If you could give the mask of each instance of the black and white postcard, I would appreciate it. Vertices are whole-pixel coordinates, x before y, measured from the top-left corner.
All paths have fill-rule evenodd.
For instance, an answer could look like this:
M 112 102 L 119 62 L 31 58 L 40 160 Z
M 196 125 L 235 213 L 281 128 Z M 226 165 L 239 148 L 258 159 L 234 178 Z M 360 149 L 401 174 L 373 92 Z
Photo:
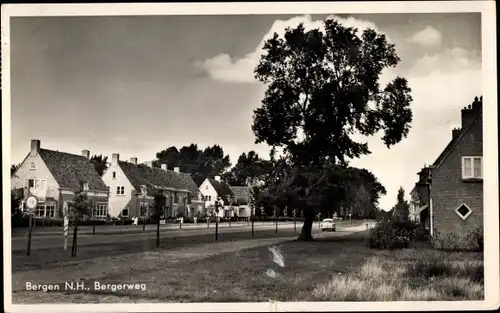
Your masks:
M 4 304 L 7 312 L 307 311 L 493 309 L 499 307 L 499 234 L 496 42 L 496 19 L 493 1 L 350 2 L 51 4 L 2 4 L 2 72 Z

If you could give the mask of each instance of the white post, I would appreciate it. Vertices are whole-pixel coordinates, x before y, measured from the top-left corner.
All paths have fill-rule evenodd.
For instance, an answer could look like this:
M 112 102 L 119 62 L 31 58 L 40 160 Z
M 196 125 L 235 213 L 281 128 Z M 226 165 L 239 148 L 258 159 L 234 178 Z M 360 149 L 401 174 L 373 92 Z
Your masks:
M 69 229 L 69 224 L 68 209 L 66 206 L 63 211 L 64 215 L 64 222 L 63 226 L 64 232 L 64 249 L 66 252 L 67 248 L 67 240 Z

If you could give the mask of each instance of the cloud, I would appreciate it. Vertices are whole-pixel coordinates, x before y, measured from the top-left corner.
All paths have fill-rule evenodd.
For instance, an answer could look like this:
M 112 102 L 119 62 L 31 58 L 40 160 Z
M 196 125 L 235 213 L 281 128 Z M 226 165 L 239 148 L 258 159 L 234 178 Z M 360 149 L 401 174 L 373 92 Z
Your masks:
M 407 40 L 411 43 L 421 44 L 422 46 L 431 47 L 441 46 L 442 37 L 441 33 L 437 30 L 432 27 L 428 26 L 426 28 L 416 33 L 411 37 Z
M 315 29 L 323 30 L 323 24 L 322 20 L 317 20 L 313 21 L 310 15 L 304 15 L 285 20 L 276 20 L 255 49 L 242 58 L 235 59 L 228 55 L 223 53 L 211 58 L 201 61 L 195 62 L 195 67 L 201 69 L 207 73 L 212 79 L 224 82 L 239 83 L 252 83 L 257 81 L 254 77 L 254 70 L 257 65 L 260 58 L 264 51 L 263 49 L 264 43 L 276 33 L 282 37 L 285 33 L 287 27 L 295 28 L 302 22 L 306 30 Z M 340 18 L 332 15 L 328 18 L 334 18 L 344 25 L 350 27 L 354 27 L 361 31 L 367 28 L 371 28 L 380 32 L 375 25 L 371 22 L 361 20 L 350 17 L 348 18 Z

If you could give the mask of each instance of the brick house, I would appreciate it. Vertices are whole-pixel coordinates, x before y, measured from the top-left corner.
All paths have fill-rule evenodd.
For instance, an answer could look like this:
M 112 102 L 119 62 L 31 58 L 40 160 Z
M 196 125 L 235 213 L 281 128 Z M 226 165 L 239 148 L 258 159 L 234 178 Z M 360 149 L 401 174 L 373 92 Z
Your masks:
M 195 210 L 203 210 L 203 201 L 200 193 L 195 183 L 189 174 L 181 173 L 177 167 L 172 171 L 167 169 L 167 165 L 162 163 L 161 168 L 154 167 L 152 161 L 145 162 L 145 164 L 137 164 L 137 158 L 130 158 L 129 162 L 119 160 L 119 154 L 116 153 L 112 155 L 112 160 L 110 166 L 103 174 L 102 179 L 109 188 L 110 192 L 109 205 L 109 211 L 111 216 L 116 217 L 121 215 L 123 217 L 144 217 L 153 214 L 154 196 L 160 194 L 167 198 L 165 217 L 174 217 L 178 214 L 189 217 L 196 213 Z
M 90 154 L 89 150 L 83 150 L 81 155 L 73 154 L 41 148 L 40 140 L 33 139 L 31 143 L 31 148 L 29 153 L 11 177 L 11 188 L 16 191 L 23 199 L 32 194 L 37 197 L 39 204 L 35 211 L 35 217 L 41 217 L 62 218 L 63 208 L 68 206 L 73 201 L 75 193 L 83 189 L 87 194 L 89 200 L 93 206 L 93 214 L 95 218 L 106 218 L 108 208 L 108 189 L 100 177 L 89 159 Z M 24 200 L 21 200 L 21 208 L 24 209 Z
M 471 232 L 483 228 L 483 185 L 482 106 L 482 97 L 476 98 L 473 103 L 461 110 L 461 129 L 457 128 L 452 131 L 452 139 L 432 165 L 425 167 L 418 173 L 419 179 L 415 186 L 415 192 L 412 197 L 412 201 L 418 208 L 415 213 L 419 215 L 420 222 L 426 226 L 434 238 L 444 246 L 449 245 L 466 247 Z

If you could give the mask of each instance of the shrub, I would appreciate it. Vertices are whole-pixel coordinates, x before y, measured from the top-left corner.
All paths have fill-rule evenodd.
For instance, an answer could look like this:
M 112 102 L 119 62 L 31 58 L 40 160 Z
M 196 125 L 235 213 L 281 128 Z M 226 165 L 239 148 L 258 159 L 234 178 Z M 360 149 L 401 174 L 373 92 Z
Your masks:
M 484 238 L 483 229 L 481 228 L 476 228 L 476 229 L 469 233 L 467 237 L 469 240 L 469 244 L 472 249 L 477 252 L 483 252 L 484 250 Z
M 376 226 L 370 230 L 367 240 L 367 245 L 369 248 L 382 249 L 397 249 L 408 248 L 416 242 L 420 242 L 429 240 L 429 237 L 425 235 L 425 231 L 418 223 L 407 220 L 399 220 L 389 217 L 380 219 Z

